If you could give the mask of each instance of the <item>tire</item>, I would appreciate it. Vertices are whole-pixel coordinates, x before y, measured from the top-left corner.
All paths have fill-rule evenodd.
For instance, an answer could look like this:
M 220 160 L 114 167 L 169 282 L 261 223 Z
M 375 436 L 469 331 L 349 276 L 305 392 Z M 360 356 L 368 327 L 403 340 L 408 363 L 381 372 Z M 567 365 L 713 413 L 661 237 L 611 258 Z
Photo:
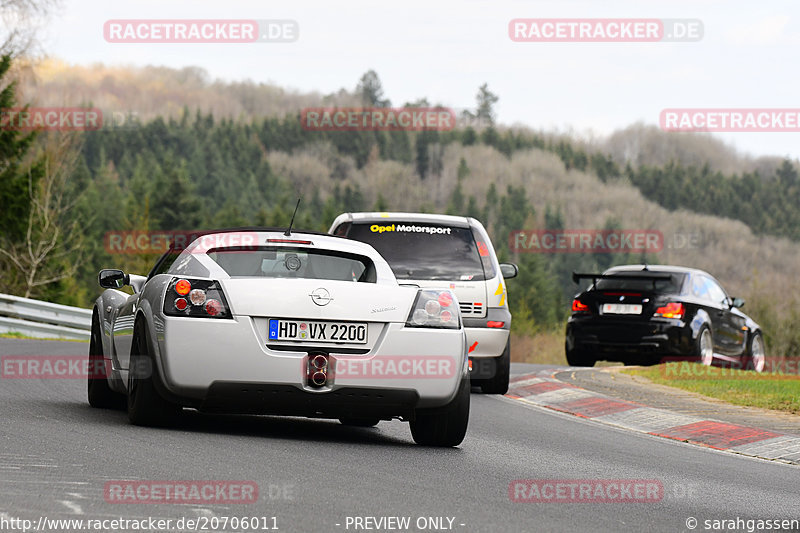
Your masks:
M 159 379 L 158 370 L 154 363 L 150 348 L 149 336 L 146 327 L 141 323 L 137 323 L 134 331 L 128 375 L 128 387 L 127 408 L 130 422 L 135 425 L 161 427 L 169 425 L 174 421 L 180 411 L 179 407 L 165 400 L 159 393 L 155 382 Z
M 426 446 L 447 447 L 458 446 L 464 439 L 468 426 L 470 403 L 470 383 L 468 378 L 463 378 L 454 399 L 444 407 L 433 409 L 417 409 L 416 414 L 416 419 L 410 422 L 410 427 L 413 439 L 417 444 Z
M 89 371 L 87 377 L 87 394 L 89 405 L 95 408 L 114 409 L 123 409 L 125 405 L 125 396 L 112 390 L 109 385 L 106 369 L 102 339 L 98 316 L 96 312 L 92 316 L 91 331 L 89 349 Z
M 340 423 L 347 426 L 360 427 L 374 427 L 381 421 L 377 418 L 339 418 Z
M 484 394 L 506 394 L 509 387 L 510 365 L 510 338 L 502 354 L 494 360 L 494 375 L 488 379 L 481 380 L 480 384 L 481 390 Z
M 588 352 L 582 350 L 574 349 L 570 350 L 565 344 L 565 350 L 567 362 L 569 366 L 584 367 L 593 367 L 596 362 L 596 358 Z
M 702 326 L 695 342 L 695 355 L 699 358 L 699 362 L 707 366 L 711 366 L 713 363 L 713 338 L 712 333 L 709 327 L 704 325 Z
M 743 362 L 745 369 L 757 372 L 762 372 L 766 365 L 766 350 L 763 337 L 760 331 L 756 331 L 749 340 L 746 355 Z

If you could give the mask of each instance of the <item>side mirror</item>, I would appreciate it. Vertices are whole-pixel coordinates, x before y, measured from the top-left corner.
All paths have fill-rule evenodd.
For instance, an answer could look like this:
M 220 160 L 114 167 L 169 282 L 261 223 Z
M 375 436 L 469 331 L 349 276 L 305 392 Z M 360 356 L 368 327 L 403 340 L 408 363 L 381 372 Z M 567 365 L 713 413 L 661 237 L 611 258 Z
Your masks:
M 518 268 L 516 264 L 510 263 L 501 263 L 500 266 L 501 273 L 504 279 L 510 279 L 516 277 L 518 274 Z
M 731 306 L 735 308 L 740 308 L 744 306 L 745 302 L 746 301 L 742 298 L 733 298 L 732 301 Z
M 102 269 L 98 275 L 98 281 L 100 286 L 107 289 L 119 289 L 130 284 L 130 278 L 122 270 L 116 269 Z

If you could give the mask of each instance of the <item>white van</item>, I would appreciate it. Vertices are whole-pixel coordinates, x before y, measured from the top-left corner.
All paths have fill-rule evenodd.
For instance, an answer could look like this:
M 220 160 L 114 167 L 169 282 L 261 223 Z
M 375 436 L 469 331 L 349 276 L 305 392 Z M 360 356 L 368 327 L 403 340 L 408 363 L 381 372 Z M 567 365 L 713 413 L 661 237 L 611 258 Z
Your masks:
M 459 302 L 468 342 L 472 385 L 479 385 L 484 393 L 504 394 L 508 391 L 510 358 L 509 337 L 511 315 L 509 310 L 505 280 L 517 276 L 518 268 L 513 264 L 499 264 L 493 246 L 483 225 L 474 218 L 424 213 L 345 213 L 337 217 L 330 228 L 329 233 L 365 242 L 373 246 L 389 263 L 399 283 L 416 285 L 420 287 L 448 287 L 454 291 Z

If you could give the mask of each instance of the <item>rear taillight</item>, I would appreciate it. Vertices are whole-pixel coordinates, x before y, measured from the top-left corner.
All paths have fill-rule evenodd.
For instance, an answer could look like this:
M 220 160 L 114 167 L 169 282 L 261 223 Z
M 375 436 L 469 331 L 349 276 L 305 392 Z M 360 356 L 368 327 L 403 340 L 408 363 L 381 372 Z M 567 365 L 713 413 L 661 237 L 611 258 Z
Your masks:
M 503 328 L 505 324 L 504 321 L 493 321 L 489 320 L 491 321 L 487 321 L 487 327 L 490 328 Z
M 685 313 L 685 309 L 682 303 L 675 302 L 671 302 L 663 306 L 657 308 L 654 314 L 655 317 L 672 318 L 679 319 L 683 317 Z
M 578 299 L 574 299 L 572 305 L 572 313 L 589 313 L 589 307 Z
M 164 313 L 169 316 L 212 318 L 232 318 L 227 302 L 221 287 L 217 281 L 182 278 L 173 278 L 168 286 L 164 301 Z
M 447 290 L 419 290 L 414 305 L 405 325 L 412 327 L 425 327 L 455 329 L 460 327 L 460 316 L 457 303 L 451 291 Z

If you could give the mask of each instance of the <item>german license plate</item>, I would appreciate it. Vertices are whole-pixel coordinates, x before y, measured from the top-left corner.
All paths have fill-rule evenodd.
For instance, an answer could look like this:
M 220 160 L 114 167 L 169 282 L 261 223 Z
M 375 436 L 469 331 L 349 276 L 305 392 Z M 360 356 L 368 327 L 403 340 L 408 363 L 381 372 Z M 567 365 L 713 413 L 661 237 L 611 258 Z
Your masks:
M 623 314 L 636 315 L 642 313 L 642 305 L 638 304 L 627 304 L 611 303 L 603 304 L 602 309 L 603 314 Z
M 269 319 L 268 339 L 272 341 L 305 341 L 353 344 L 367 344 L 367 323 L 358 322 L 305 321 L 300 320 Z

